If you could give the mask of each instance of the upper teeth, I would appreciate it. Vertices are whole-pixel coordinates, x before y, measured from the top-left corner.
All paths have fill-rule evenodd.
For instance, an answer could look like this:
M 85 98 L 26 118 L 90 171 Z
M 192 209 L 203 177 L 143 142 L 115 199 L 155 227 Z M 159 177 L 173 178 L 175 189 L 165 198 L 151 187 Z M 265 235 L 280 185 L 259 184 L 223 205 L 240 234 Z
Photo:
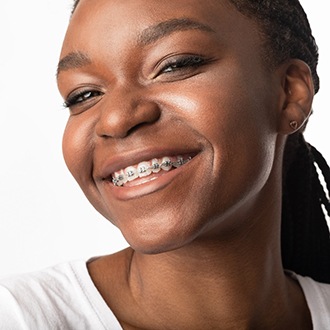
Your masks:
M 182 156 L 178 156 L 175 161 L 169 157 L 164 157 L 160 160 L 155 158 L 150 161 L 144 161 L 140 163 L 136 166 L 129 166 L 126 168 L 116 172 L 112 176 L 112 180 L 113 184 L 117 186 L 121 186 L 130 181 L 150 175 L 153 173 L 157 173 L 161 170 L 169 171 L 173 167 L 178 167 L 188 162 L 192 158 L 190 157 L 185 160 Z

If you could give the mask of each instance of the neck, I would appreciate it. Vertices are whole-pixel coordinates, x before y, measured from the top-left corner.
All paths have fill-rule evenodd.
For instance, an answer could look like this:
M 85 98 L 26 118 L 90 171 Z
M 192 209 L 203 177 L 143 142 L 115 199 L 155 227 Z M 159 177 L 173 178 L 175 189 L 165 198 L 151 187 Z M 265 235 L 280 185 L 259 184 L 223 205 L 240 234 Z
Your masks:
M 165 324 L 170 328 L 186 328 L 189 324 L 191 329 L 211 328 L 217 324 L 222 324 L 222 329 L 263 329 L 267 328 L 278 329 L 288 328 L 288 325 L 296 326 L 299 321 L 295 319 L 293 309 L 292 297 L 295 297 L 296 303 L 302 300 L 300 288 L 285 276 L 282 267 L 280 254 L 279 237 L 271 227 L 272 235 L 262 236 L 251 229 L 249 233 L 241 233 L 231 242 L 209 238 L 197 240 L 184 248 L 173 251 L 155 255 L 147 255 L 132 251 L 130 253 L 129 275 L 128 280 L 132 295 L 139 304 L 143 310 L 148 310 L 151 315 L 155 315 L 160 329 Z M 266 243 L 265 236 L 273 238 Z M 169 325 L 173 319 L 173 324 Z
M 270 240 L 265 244 L 267 235 L 262 236 L 254 231 L 261 226 L 255 226 L 247 233 L 238 235 L 235 241 L 218 241 L 209 237 L 196 240 L 183 248 L 168 252 L 154 255 L 148 255 L 137 252 L 129 248 L 117 254 L 96 260 L 89 265 L 89 271 L 96 286 L 125 329 L 147 329 L 151 324 L 153 329 L 194 329 L 219 328 L 220 323 L 222 329 L 312 329 L 309 312 L 299 285 L 286 277 L 281 264 L 279 240 Z M 275 231 L 271 237 L 277 236 Z

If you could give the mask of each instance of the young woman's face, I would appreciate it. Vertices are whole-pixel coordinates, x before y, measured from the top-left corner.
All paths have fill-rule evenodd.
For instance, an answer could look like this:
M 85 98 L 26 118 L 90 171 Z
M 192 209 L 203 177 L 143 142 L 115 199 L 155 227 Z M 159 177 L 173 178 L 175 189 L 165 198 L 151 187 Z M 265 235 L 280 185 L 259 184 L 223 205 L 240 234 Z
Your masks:
M 266 68 L 261 58 L 262 44 L 255 24 L 237 12 L 224 1 L 174 0 L 96 0 L 92 1 L 82 0 L 71 20 L 64 43 L 59 66 L 58 81 L 60 92 L 70 106 L 71 113 L 63 139 L 64 156 L 68 167 L 86 195 L 95 208 L 120 229 L 128 241 L 135 249 L 151 253 L 176 248 L 189 243 L 198 237 L 225 234 L 228 230 L 242 224 L 246 217 L 256 216 L 266 199 L 265 192 L 271 176 L 276 150 L 276 130 L 279 102 L 280 79 Z

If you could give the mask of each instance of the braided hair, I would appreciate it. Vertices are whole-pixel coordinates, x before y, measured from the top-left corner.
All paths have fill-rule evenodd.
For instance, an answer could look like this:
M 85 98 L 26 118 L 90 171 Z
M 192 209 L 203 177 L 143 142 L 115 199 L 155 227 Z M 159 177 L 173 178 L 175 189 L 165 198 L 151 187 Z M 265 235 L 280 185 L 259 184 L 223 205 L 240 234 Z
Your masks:
M 282 225 L 281 231 L 282 259 L 283 267 L 322 282 L 330 283 L 330 238 L 325 213 L 330 216 L 330 201 L 320 181 L 318 173 L 322 173 L 326 188 L 330 193 L 330 169 L 323 157 L 315 148 L 306 142 L 303 136 L 303 129 L 288 137 L 284 152 L 283 167 Z M 316 70 L 318 62 L 318 48 L 315 42 L 306 14 L 298 0 L 228 0 L 242 14 L 256 21 L 264 38 L 264 57 L 268 65 L 275 66 L 290 58 L 297 58 L 308 64 L 311 70 L 315 93 L 319 91 L 319 78 Z
M 322 282 L 330 283 L 330 238 L 325 213 L 330 216 L 330 201 L 320 181 L 318 173 L 322 173 L 326 188 L 330 193 L 330 168 L 320 153 L 312 146 L 305 142 L 302 129 L 288 137 L 284 151 L 283 168 L 282 224 L 281 231 L 282 257 L 283 267 Z M 315 42 L 306 14 L 298 0 L 227 0 L 242 14 L 257 22 L 264 40 L 264 49 L 263 56 L 267 64 L 271 67 L 275 67 L 290 58 L 297 58 L 308 64 L 311 70 L 315 93 L 319 91 L 319 78 L 317 73 L 318 55 L 318 48 Z M 74 0 L 73 12 L 77 6 L 80 0 Z

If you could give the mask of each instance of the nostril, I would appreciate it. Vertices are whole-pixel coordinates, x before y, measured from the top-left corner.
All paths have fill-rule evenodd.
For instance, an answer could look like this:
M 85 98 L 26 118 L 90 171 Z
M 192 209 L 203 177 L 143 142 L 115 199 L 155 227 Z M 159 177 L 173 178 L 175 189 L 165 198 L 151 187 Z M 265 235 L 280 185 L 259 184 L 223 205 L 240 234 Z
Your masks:
M 115 114 L 109 115 L 105 118 L 100 118 L 96 126 L 96 132 L 99 137 L 106 138 L 112 137 L 113 138 L 123 138 L 134 133 L 139 130 L 152 125 L 158 121 L 160 117 L 160 111 L 154 109 L 153 113 L 144 111 L 143 112 L 142 108 L 140 113 L 137 111 L 134 113 L 123 115 L 117 117 Z
M 96 124 L 96 132 L 99 137 L 108 138 L 110 137 L 115 138 L 123 138 L 130 134 L 131 134 L 145 126 L 148 126 L 158 121 L 161 114 L 161 110 L 158 104 L 152 100 L 141 99 L 141 95 L 133 94 L 132 90 L 128 94 L 126 90 L 120 92 L 118 91 L 110 96 L 107 102 L 103 102 L 99 117 Z
M 145 122 L 141 123 L 135 126 L 130 129 L 129 130 L 127 133 L 127 135 L 131 135 L 132 134 L 136 131 L 145 126 L 149 126 L 153 124 L 155 122 Z

